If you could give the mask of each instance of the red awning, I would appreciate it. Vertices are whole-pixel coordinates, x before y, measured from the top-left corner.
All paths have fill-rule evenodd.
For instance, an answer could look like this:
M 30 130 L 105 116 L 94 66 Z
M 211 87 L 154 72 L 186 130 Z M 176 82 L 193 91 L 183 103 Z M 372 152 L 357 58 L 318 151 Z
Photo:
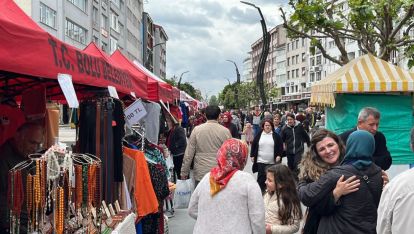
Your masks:
M 38 83 L 42 83 L 50 88 L 59 89 L 56 82 L 58 73 L 72 74 L 73 83 L 82 85 L 106 88 L 108 86 L 114 86 L 119 93 L 129 94 L 134 91 L 138 96 L 146 94 L 145 86 L 133 77 L 130 72 L 113 65 L 100 56 L 99 57 L 80 50 L 59 40 L 43 30 L 29 17 L 11 0 L 0 1 L 0 78 L 1 84 L 0 95 L 6 91 L 13 90 L 14 94 L 18 94 Z
M 132 69 L 129 68 L 127 63 L 116 60 L 109 56 L 104 52 L 93 42 L 91 42 L 83 51 L 87 53 L 97 57 L 101 57 L 107 62 L 113 65 L 128 71 L 131 75 L 133 79 L 137 80 L 137 85 L 141 87 L 139 88 L 145 91 L 143 94 L 143 92 L 139 90 L 135 91 L 136 98 L 137 97 L 146 99 L 147 97 L 147 76 L 143 73 L 137 72 L 136 70 Z
M 174 87 L 173 86 L 172 92 L 174 101 L 180 101 L 180 90 L 178 88 Z

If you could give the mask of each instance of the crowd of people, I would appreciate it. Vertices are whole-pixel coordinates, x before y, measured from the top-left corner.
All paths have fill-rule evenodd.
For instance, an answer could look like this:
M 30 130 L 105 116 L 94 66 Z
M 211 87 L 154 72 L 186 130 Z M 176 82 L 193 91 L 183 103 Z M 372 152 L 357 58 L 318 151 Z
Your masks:
M 249 113 L 221 111 L 217 106 L 208 106 L 204 111 L 206 121 L 193 128 L 188 140 L 188 144 L 183 155 L 183 163 L 180 170 L 176 171 L 178 178 L 188 179 L 192 167 L 196 187 L 191 198 L 188 211 L 190 216 L 196 219 L 194 233 L 295 233 L 299 232 L 304 233 L 409 233 L 409 222 L 414 219 L 403 203 L 410 202 L 409 196 L 414 190 L 409 182 L 414 175 L 412 169 L 402 174 L 390 183 L 386 172 L 392 164 L 391 155 L 387 148 L 386 138 L 378 129 L 381 114 L 376 108 L 366 107 L 360 111 L 355 128 L 338 135 L 324 128 L 324 115 L 309 108 L 304 113 L 284 112 L 262 112 L 258 106 Z M 243 171 L 249 156 L 253 162 L 252 171 L 257 174 L 257 182 L 251 174 Z M 287 157 L 287 166 L 281 163 L 283 157 Z M 414 144 L 414 132 L 411 132 L 411 144 Z M 402 192 L 403 186 L 393 181 L 399 181 L 405 186 Z M 302 210 L 301 203 L 306 207 L 306 212 Z M 393 219 L 394 213 L 399 219 Z
M 189 215 L 196 220 L 194 233 L 381 233 L 411 233 L 410 225 L 414 220 L 411 210 L 414 204 L 413 169 L 402 173 L 390 182 L 386 172 L 392 164 L 392 158 L 387 146 L 386 136 L 378 130 L 380 119 L 380 111 L 371 107 L 365 107 L 359 113 L 355 128 L 338 135 L 324 128 L 320 122 L 324 121 L 324 113 L 316 113 L 310 108 L 306 109 L 306 114 L 290 112 L 262 112 L 258 106 L 248 114 L 239 111 L 229 112 L 223 111 L 217 106 L 209 106 L 195 116 L 190 130 L 182 128 L 173 118 L 167 118 L 168 130 L 164 139 L 174 163 L 174 179 L 188 180 L 192 169 L 195 188 L 190 201 L 188 211 Z M 19 128 L 15 136 L 0 147 L 2 158 L 1 202 L 7 202 L 6 192 L 7 172 L 11 167 L 7 163 L 11 155 L 27 155 L 36 151 L 42 138 L 42 128 L 35 124 L 28 123 Z M 257 174 L 257 180 L 249 173 L 243 171 L 249 158 L 253 161 L 252 171 Z M 414 144 L 414 128 L 411 133 L 411 149 Z M 12 159 L 21 161 L 27 158 L 22 156 Z M 282 164 L 283 157 L 287 157 L 287 165 Z M 5 213 L 3 208 L 0 213 L 5 220 Z M 307 207 L 305 212 L 302 208 L 302 204 Z

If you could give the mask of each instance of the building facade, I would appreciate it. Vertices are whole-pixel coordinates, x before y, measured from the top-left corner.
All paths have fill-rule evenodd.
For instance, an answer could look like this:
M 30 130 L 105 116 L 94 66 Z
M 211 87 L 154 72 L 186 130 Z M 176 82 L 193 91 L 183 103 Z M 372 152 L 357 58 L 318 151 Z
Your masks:
M 284 69 L 285 65 L 286 56 L 285 52 L 286 40 L 286 31 L 283 27 L 283 25 L 279 25 L 269 30 L 270 38 L 269 53 L 266 59 L 264 74 L 264 82 L 269 88 L 278 87 L 280 91 L 280 95 L 283 91 L 282 90 L 281 80 L 284 80 L 286 77 L 286 69 Z M 254 42 L 251 47 L 252 81 L 256 80 L 258 65 L 260 58 L 262 50 L 263 44 L 263 37 Z
M 251 56 L 252 52 L 249 52 L 248 58 L 247 56 L 243 61 L 242 78 L 242 82 L 252 82 L 253 80 L 253 75 L 252 62 L 252 58 Z
M 59 39 L 80 49 L 84 49 L 92 40 L 104 51 L 109 54 L 119 49 L 131 60 L 143 61 L 142 56 L 142 25 L 141 21 L 143 12 L 143 0 L 39 0 L 16 0 L 16 3 L 36 22 L 49 33 Z
M 154 74 L 161 78 L 166 78 L 166 44 L 168 40 L 168 37 L 162 26 L 154 24 L 154 43 L 153 47 L 154 57 L 153 55 L 154 61 L 153 60 L 154 67 L 154 71 L 153 69 Z

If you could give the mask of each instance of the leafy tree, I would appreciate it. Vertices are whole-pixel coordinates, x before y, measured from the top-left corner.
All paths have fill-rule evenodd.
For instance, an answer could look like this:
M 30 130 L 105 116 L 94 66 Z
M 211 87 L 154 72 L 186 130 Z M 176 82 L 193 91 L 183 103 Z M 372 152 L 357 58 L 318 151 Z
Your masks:
M 190 83 L 186 82 L 180 84 L 180 90 L 184 91 L 192 97 L 198 100 L 201 100 L 202 98 L 201 92 L 200 90 L 193 87 Z M 163 79 L 164 81 L 173 86 L 177 87 L 177 79 L 174 75 L 173 77 L 169 79 L 167 78 Z
M 218 106 L 219 104 L 219 102 L 218 98 L 214 95 L 212 95 L 209 100 L 209 105 L 214 105 Z
M 346 1 L 349 7 L 348 11 L 343 10 L 344 3 L 337 0 L 328 1 L 322 0 L 290 0 L 289 3 L 294 11 L 288 20 L 286 14 L 282 8 L 280 8 L 284 22 L 284 26 L 287 30 L 290 38 L 308 38 L 311 42 L 311 52 L 315 53 L 315 48 L 319 49 L 324 57 L 333 62 L 342 65 L 348 63 L 350 59 L 347 52 L 346 45 L 346 39 L 357 41 L 359 49 L 364 53 L 370 53 L 384 60 L 389 61 L 392 51 L 401 49 L 409 60 L 408 64 L 411 68 L 414 64 L 414 39 L 409 36 L 409 32 L 414 26 L 414 0 L 350 0 Z M 325 38 L 332 38 L 336 46 L 340 53 L 340 57 L 337 58 L 328 53 L 326 47 L 320 41 Z

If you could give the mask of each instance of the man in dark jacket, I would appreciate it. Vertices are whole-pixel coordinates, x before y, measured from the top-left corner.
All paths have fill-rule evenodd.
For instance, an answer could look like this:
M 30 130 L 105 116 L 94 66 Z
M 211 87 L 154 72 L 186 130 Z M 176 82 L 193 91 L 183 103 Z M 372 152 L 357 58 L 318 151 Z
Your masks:
M 286 116 L 287 124 L 283 128 L 281 132 L 281 137 L 284 143 L 286 154 L 288 161 L 288 166 L 291 170 L 297 177 L 298 174 L 298 164 L 300 163 L 304 149 L 304 144 L 306 141 L 308 148 L 310 145 L 310 140 L 309 136 L 305 131 L 301 123 L 295 120 L 294 114 L 290 113 Z
M 380 117 L 380 112 L 375 108 L 369 107 L 365 107 L 359 112 L 358 119 L 357 127 L 347 131 L 339 135 L 343 142 L 346 144 L 348 138 L 351 133 L 357 130 L 365 130 L 373 134 L 375 141 L 375 151 L 373 155 L 373 159 L 375 164 L 379 166 L 383 170 L 388 170 L 392 163 L 392 159 L 390 153 L 387 148 L 386 143 L 386 139 L 382 132 L 377 131 L 378 129 Z

